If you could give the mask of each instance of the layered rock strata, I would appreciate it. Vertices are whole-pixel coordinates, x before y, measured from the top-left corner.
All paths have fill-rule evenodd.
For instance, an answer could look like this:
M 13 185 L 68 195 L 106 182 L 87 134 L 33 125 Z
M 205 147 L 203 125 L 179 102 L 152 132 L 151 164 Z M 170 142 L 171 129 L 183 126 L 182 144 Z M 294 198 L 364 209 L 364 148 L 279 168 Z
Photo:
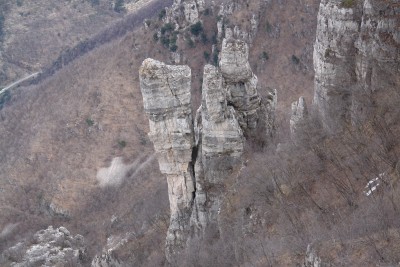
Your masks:
M 214 228 L 214 230 L 218 228 L 218 211 L 220 207 L 221 196 L 226 178 L 230 176 L 235 165 L 239 164 L 243 149 L 244 136 L 237 117 L 237 113 L 232 106 L 228 106 L 227 95 L 229 93 L 223 86 L 223 77 L 219 70 L 215 67 L 207 64 L 204 69 L 203 84 L 202 104 L 197 112 L 195 124 L 197 129 L 196 136 L 196 143 L 198 144 L 197 159 L 195 167 L 196 181 L 196 196 L 190 222 L 194 230 L 194 234 L 198 236 L 205 232 L 207 229 Z
M 362 6 L 362 14 L 358 36 L 355 42 L 355 47 L 357 51 L 355 60 L 356 64 L 355 70 L 357 81 L 357 85 L 353 93 L 352 102 L 352 120 L 353 124 L 366 121 L 376 114 L 382 116 L 375 107 L 381 107 L 387 105 L 388 99 L 384 99 L 380 94 L 397 94 L 400 87 L 400 2 L 395 0 L 390 1 L 364 0 Z M 391 98 L 395 101 L 399 98 Z M 391 118 L 395 120 L 399 118 Z
M 398 1 L 388 1 L 374 0 L 352 1 L 322 0 L 318 16 L 317 33 L 314 52 L 315 86 L 314 103 L 319 111 L 325 128 L 333 132 L 340 131 L 350 122 L 354 124 L 367 120 L 373 110 L 373 97 L 379 90 L 396 91 L 399 87 L 400 67 L 399 63 L 400 49 L 400 35 L 398 30 L 400 26 L 400 10 L 398 6 Z
M 321 118 L 326 128 L 333 131 L 340 130 L 338 127 L 350 119 L 349 108 L 351 104 L 351 91 L 355 84 L 355 77 L 354 73 L 355 65 L 354 58 L 348 56 L 354 53 L 354 42 L 358 33 L 357 15 L 353 9 L 345 8 L 341 8 L 339 1 L 322 0 L 320 4 L 320 8 L 318 16 L 316 41 L 314 47 L 315 92 L 314 97 L 314 102 L 321 115 Z
M 221 58 L 219 65 L 224 81 L 224 86 L 227 92 L 227 102 L 234 107 L 238 114 L 238 118 L 240 126 L 245 129 L 255 129 L 257 125 L 259 113 L 258 112 L 261 107 L 261 99 L 258 94 L 257 89 L 258 80 L 251 70 L 248 60 L 249 51 L 246 43 L 240 40 L 232 39 L 224 39 L 222 43 Z
M 109 253 L 104 253 L 99 256 L 95 256 L 91 263 L 91 267 L 124 267 L 127 266 L 123 264 L 111 254 Z
M 253 74 L 248 61 L 248 45 L 242 41 L 231 39 L 224 39 L 219 67 L 208 65 L 204 67 L 202 101 L 193 121 L 191 116 L 190 101 L 190 69 L 186 66 L 169 66 L 152 59 L 145 59 L 140 70 L 140 80 L 145 110 L 149 118 L 150 128 L 150 136 L 158 156 L 161 172 L 167 175 L 171 212 L 171 219 L 166 241 L 166 254 L 168 260 L 185 247 L 185 242 L 189 242 L 192 237 L 202 237 L 206 231 L 213 231 L 219 235 L 218 217 L 227 179 L 235 174 L 235 169 L 241 166 L 242 156 L 246 134 L 262 131 L 263 139 L 267 139 L 274 130 L 274 117 L 276 102 L 276 92 L 272 92 L 264 103 L 257 91 L 257 77 Z
M 140 70 L 140 84 L 143 97 L 144 108 L 149 118 L 150 131 L 149 136 L 153 143 L 159 162 L 160 171 L 167 176 L 171 216 L 170 220 L 170 224 L 167 236 L 167 247 L 175 248 L 184 246 L 184 228 L 187 224 L 188 215 L 194 196 L 194 177 L 192 157 L 192 153 L 194 145 L 193 125 L 191 111 L 191 69 L 187 66 L 170 66 L 152 59 L 146 59 L 143 63 Z

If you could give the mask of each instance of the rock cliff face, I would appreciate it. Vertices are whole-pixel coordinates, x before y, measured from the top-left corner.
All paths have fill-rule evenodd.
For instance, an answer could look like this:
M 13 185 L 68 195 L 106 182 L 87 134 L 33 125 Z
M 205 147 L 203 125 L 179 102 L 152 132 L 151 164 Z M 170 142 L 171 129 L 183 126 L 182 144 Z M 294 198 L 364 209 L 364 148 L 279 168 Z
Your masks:
M 149 136 L 153 143 L 158 159 L 161 172 L 167 176 L 171 217 L 169 230 L 167 236 L 167 248 L 176 248 L 184 246 L 184 233 L 190 209 L 194 196 L 194 174 L 192 158 L 192 152 L 194 145 L 194 139 L 192 118 L 191 111 L 191 71 L 189 67 L 185 66 L 169 66 L 155 60 L 149 59 L 144 61 L 140 70 L 140 82 L 145 111 L 149 117 L 150 131 Z
M 241 164 L 246 133 L 263 131 L 263 139 L 268 140 L 274 129 L 274 117 L 276 102 L 276 92 L 271 93 L 269 98 L 263 102 L 257 92 L 257 77 L 253 74 L 248 61 L 248 45 L 242 41 L 231 39 L 224 39 L 219 67 L 208 65 L 204 67 L 202 101 L 193 121 L 190 106 L 190 69 L 186 66 L 169 66 L 152 59 L 145 60 L 140 70 L 140 79 L 145 111 L 149 117 L 150 129 L 149 135 L 154 144 L 159 161 L 161 172 L 167 175 L 171 212 L 170 226 L 167 234 L 166 249 L 167 259 L 171 260 L 174 255 L 185 248 L 185 244 L 194 236 L 201 238 L 206 231 L 214 231 L 218 235 L 218 215 L 225 187 L 224 181 L 229 177 L 235 175 L 235 171 Z
M 4 257 L 11 261 L 13 266 L 17 267 L 30 266 L 42 266 L 46 267 L 59 266 L 83 266 L 84 264 L 83 260 L 85 256 L 85 249 L 83 237 L 79 235 L 73 236 L 70 233 L 66 228 L 62 227 L 55 229 L 50 225 L 47 229 L 39 231 L 33 236 L 33 241 L 32 245 L 27 242 L 21 242 L 10 248 L 4 252 Z
M 365 0 L 362 6 L 362 14 L 358 36 L 355 42 L 355 47 L 357 51 L 355 59 L 356 65 L 355 74 L 356 72 L 357 85 L 353 93 L 352 104 L 352 122 L 354 123 L 367 121 L 373 114 L 380 113 L 376 109 L 372 108 L 375 105 L 374 98 L 378 99 L 376 107 L 384 105 L 387 99 L 380 99 L 380 93 L 389 92 L 393 93 L 398 92 L 400 85 L 400 2 L 395 0 L 389 1 Z
M 251 130 L 256 128 L 259 114 L 258 112 L 261 107 L 261 100 L 258 94 L 257 89 L 258 80 L 251 70 L 248 60 L 248 53 L 249 53 L 247 44 L 242 41 L 231 39 L 224 39 L 222 45 L 220 68 L 224 79 L 224 83 L 228 93 L 228 102 L 237 110 L 239 118 L 239 122 L 242 128 Z
M 366 0 L 356 1 L 322 0 L 320 6 L 318 17 L 317 35 L 314 50 L 315 87 L 314 102 L 321 115 L 325 127 L 331 131 L 340 131 L 348 123 L 356 123 L 366 120 L 373 110 L 373 96 L 378 94 L 379 90 L 396 90 L 400 84 L 399 80 L 400 72 L 399 63 L 400 35 L 398 30 L 400 26 L 400 10 L 397 1 Z
M 166 16 L 164 20 L 167 23 L 174 23 L 176 26 L 184 28 L 185 27 L 193 24 L 199 21 L 199 13 L 204 11 L 205 5 L 204 0 L 174 0 L 172 7 L 166 9 Z
M 196 181 L 196 196 L 191 218 L 191 226 L 193 226 L 195 235 L 200 236 L 208 229 L 218 232 L 218 212 L 222 195 L 224 190 L 224 182 L 232 173 L 234 166 L 240 164 L 240 157 L 243 151 L 244 136 L 239 124 L 236 111 L 232 106 L 228 106 L 227 95 L 228 93 L 223 86 L 223 77 L 217 68 L 210 65 L 206 65 L 204 70 L 203 83 L 203 91 L 202 104 L 197 113 L 196 117 L 197 141 L 198 145 L 197 160 L 195 167 Z

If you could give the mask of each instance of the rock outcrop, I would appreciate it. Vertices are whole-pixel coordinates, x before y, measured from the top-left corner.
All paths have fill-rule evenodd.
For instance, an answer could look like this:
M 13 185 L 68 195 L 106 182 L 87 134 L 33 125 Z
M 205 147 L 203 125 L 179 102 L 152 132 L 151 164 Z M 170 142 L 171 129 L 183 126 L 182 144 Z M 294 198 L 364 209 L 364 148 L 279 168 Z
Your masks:
M 42 266 L 46 267 L 61 266 L 84 266 L 85 251 L 84 238 L 80 235 L 72 236 L 66 228 L 62 227 L 54 229 L 51 225 L 47 229 L 39 231 L 33 236 L 33 243 L 21 242 L 6 250 L 3 254 L 5 258 L 12 262 L 11 266 L 19 267 L 32 266 Z
M 382 93 L 396 94 L 400 87 L 400 12 L 399 1 L 394 0 L 390 1 L 364 0 L 362 7 L 362 14 L 358 36 L 355 42 L 356 56 L 356 72 L 357 85 L 353 93 L 351 115 L 353 124 L 360 122 L 364 122 L 371 118 L 374 114 L 383 115 L 374 107 L 381 107 L 388 104 L 386 99 L 380 97 Z M 398 118 L 391 118 L 395 120 Z
M 208 65 L 204 67 L 202 101 L 193 121 L 191 110 L 191 70 L 186 66 L 171 66 L 152 59 L 145 59 L 140 70 L 140 81 L 145 111 L 149 118 L 150 131 L 149 136 L 153 143 L 157 154 L 161 172 L 167 176 L 171 214 L 169 228 L 166 240 L 166 259 L 171 260 L 176 254 L 183 250 L 192 237 L 202 237 L 205 232 L 214 230 L 218 233 L 218 218 L 226 179 L 235 175 L 235 170 L 241 167 L 245 137 L 253 132 L 262 135 L 263 140 L 268 140 L 274 131 L 274 125 L 276 101 L 276 90 L 263 102 L 257 91 L 258 81 L 250 67 L 248 60 L 248 45 L 242 41 L 231 39 L 224 39 L 219 67 Z
M 224 77 L 228 81 L 226 82 L 237 83 L 241 81 L 248 81 L 252 76 L 252 71 L 250 65 L 248 61 L 248 57 L 249 53 L 247 44 L 243 41 L 232 39 L 233 38 L 227 39 L 225 38 L 222 43 L 221 55 L 221 59 L 219 63 L 219 66 Z
M 204 11 L 205 7 L 205 3 L 204 0 L 174 0 L 173 5 L 169 8 L 166 9 L 166 15 L 164 21 L 166 23 L 172 23 L 178 27 L 184 28 L 200 21 L 199 16 L 200 12 Z
M 304 262 L 302 266 L 305 267 L 321 267 L 321 260 L 318 256 L 313 248 L 309 245 L 308 244 Z
M 396 91 L 400 85 L 399 77 L 400 73 L 399 61 L 400 49 L 400 38 L 398 30 L 400 26 L 400 11 L 398 7 L 398 1 L 386 1 L 374 0 L 352 1 L 322 0 L 318 16 L 317 33 L 314 52 L 315 86 L 314 103 L 319 111 L 325 128 L 333 132 L 340 131 L 349 123 L 354 124 L 367 119 L 374 111 L 373 98 L 381 90 L 391 90 Z
M 194 230 L 194 235 L 201 236 L 208 229 L 213 228 L 214 230 L 218 228 L 218 211 L 220 207 L 221 196 L 226 178 L 232 175 L 232 171 L 236 165 L 240 164 L 240 157 L 243 151 L 244 136 L 237 117 L 237 114 L 233 106 L 228 106 L 227 95 L 229 93 L 223 86 L 223 77 L 220 71 L 215 67 L 207 64 L 204 69 L 203 84 L 202 104 L 197 113 L 195 123 L 197 131 L 196 134 L 196 143 L 198 144 L 197 159 L 195 167 L 196 183 L 196 195 L 190 223 Z
M 275 128 L 275 120 L 276 92 L 271 92 L 266 101 L 262 101 L 257 90 L 257 77 L 253 74 L 248 61 L 248 45 L 242 41 L 234 39 L 224 39 L 218 68 L 207 64 L 204 69 L 202 90 L 202 103 L 196 114 L 195 125 L 196 141 L 198 152 L 195 166 L 196 192 L 191 219 L 191 225 L 197 235 L 209 231 L 219 232 L 218 217 L 220 206 L 225 189 L 224 181 L 235 175 L 235 169 L 243 163 L 241 157 L 246 136 L 256 133 L 261 134 L 264 141 L 269 140 Z
M 245 132 L 252 131 L 261 125 L 265 134 L 267 139 L 273 136 L 275 128 L 275 111 L 277 103 L 277 94 L 276 90 L 270 90 L 266 99 L 262 100 L 258 93 L 258 80 L 252 71 L 248 59 L 248 46 L 244 41 L 230 38 L 231 39 L 224 39 L 222 43 L 221 59 L 219 64 L 223 79 L 223 85 L 227 92 L 227 98 L 228 104 L 233 106 L 237 113 L 239 124 Z
M 193 124 L 191 112 L 191 69 L 187 66 L 171 66 L 152 59 L 146 59 L 143 63 L 140 70 L 140 84 L 143 97 L 144 108 L 149 118 L 150 130 L 149 136 L 153 143 L 158 159 L 161 172 L 167 176 L 171 216 L 170 220 L 170 224 L 167 236 L 167 248 L 174 249 L 184 247 L 184 234 L 185 228 L 188 224 L 189 212 L 194 196 L 194 172 L 192 154 L 194 143 Z
M 120 251 L 124 249 L 124 246 L 132 240 L 135 236 L 135 233 L 130 232 L 123 235 L 112 235 L 107 238 L 107 243 L 103 250 L 101 254 L 96 255 L 93 259 L 91 263 L 91 267 L 128 267 L 129 265 L 120 260 L 117 256 Z M 119 219 L 115 216 L 110 220 L 115 222 Z

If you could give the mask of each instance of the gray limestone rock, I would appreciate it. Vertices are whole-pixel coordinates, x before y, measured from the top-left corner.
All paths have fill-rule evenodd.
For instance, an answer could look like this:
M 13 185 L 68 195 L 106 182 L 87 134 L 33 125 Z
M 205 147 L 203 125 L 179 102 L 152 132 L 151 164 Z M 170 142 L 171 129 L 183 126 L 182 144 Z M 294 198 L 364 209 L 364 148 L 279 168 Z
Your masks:
M 204 0 L 174 0 L 173 5 L 169 8 L 166 9 L 166 16 L 164 19 L 164 23 L 172 23 L 178 26 L 176 28 L 182 27 L 180 28 L 185 28 L 196 23 L 200 21 L 199 16 L 199 12 L 205 11 L 204 10 L 205 5 Z
M 248 59 L 249 52 L 248 45 L 244 41 L 233 39 L 229 39 L 225 38 L 222 43 L 221 55 L 221 59 L 219 65 L 222 74 L 224 78 L 227 83 L 235 83 L 249 80 L 252 76 L 252 71 Z
M 230 20 L 230 18 L 233 13 L 237 11 L 242 11 L 246 12 L 246 8 L 248 8 L 248 6 L 245 2 L 241 1 L 237 1 L 226 5 L 222 3 L 220 6 L 220 10 L 218 14 L 219 18 L 220 18 L 217 23 L 217 40 L 218 44 L 222 43 L 223 38 L 229 39 L 234 38 L 243 41 L 247 43 L 251 46 L 256 35 L 258 30 L 259 24 L 259 17 L 255 14 L 248 15 L 248 19 L 251 24 L 246 27 L 241 27 L 238 25 L 233 25 L 233 31 L 225 22 Z
M 194 177 L 192 159 L 192 150 L 194 146 L 194 139 L 193 124 L 191 112 L 191 69 L 187 66 L 170 66 L 152 59 L 146 59 L 143 63 L 140 69 L 140 83 L 145 111 L 149 117 L 150 131 L 149 136 L 153 143 L 158 159 L 161 172 L 167 176 L 169 197 L 171 214 L 169 230 L 167 236 L 167 251 L 171 249 L 183 246 L 185 226 L 187 225 L 188 214 L 187 210 L 190 209 L 193 200 L 194 186 Z
M 46 267 L 61 266 L 65 266 L 69 265 L 74 266 L 83 266 L 84 262 L 83 261 L 86 251 L 83 237 L 80 235 L 72 236 L 66 228 L 62 227 L 55 229 L 50 225 L 47 229 L 39 231 L 33 236 L 34 244 L 28 244 L 24 242 L 19 243 L 5 251 L 3 255 L 11 261 L 13 262 L 10 266 L 21 267 L 42 266 Z
M 399 57 L 400 53 L 399 29 L 400 25 L 400 12 L 395 1 L 388 1 L 384 3 L 378 0 L 364 0 L 355 2 L 352 6 L 345 7 L 340 1 L 332 0 L 321 0 L 318 17 L 316 39 L 314 51 L 315 86 L 314 103 L 321 116 L 324 127 L 332 132 L 340 131 L 349 123 L 359 123 L 367 120 L 376 112 L 373 108 L 380 105 L 372 105 L 373 99 L 379 99 L 379 91 L 395 91 L 399 89 L 400 63 Z
M 204 67 L 202 101 L 193 121 L 191 113 L 190 96 L 190 69 L 186 66 L 170 66 L 152 59 L 145 59 L 140 70 L 140 82 L 145 111 L 149 117 L 150 131 L 149 135 L 158 157 L 161 172 L 167 176 L 171 214 L 170 224 L 166 240 L 166 254 L 168 261 L 185 248 L 187 242 L 191 242 L 192 237 L 202 238 L 207 231 L 218 231 L 219 214 L 226 180 L 235 175 L 235 168 L 242 165 L 242 156 L 245 139 L 245 132 L 264 132 L 264 137 L 271 136 L 275 128 L 276 89 L 263 103 L 257 91 L 258 80 L 251 70 L 248 60 L 248 45 L 242 41 L 231 39 L 224 39 L 223 44 L 220 68 L 209 65 Z

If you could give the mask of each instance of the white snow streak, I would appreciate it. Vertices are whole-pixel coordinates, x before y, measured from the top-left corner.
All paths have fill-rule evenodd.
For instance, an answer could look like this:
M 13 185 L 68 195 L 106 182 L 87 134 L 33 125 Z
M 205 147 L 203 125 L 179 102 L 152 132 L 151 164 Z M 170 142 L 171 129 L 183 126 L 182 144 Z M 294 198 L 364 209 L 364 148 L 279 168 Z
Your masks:
M 365 187 L 364 193 L 366 196 L 370 196 L 377 188 L 380 184 L 380 180 L 382 180 L 386 174 L 387 173 L 382 173 L 377 177 L 375 178 L 370 180 Z

